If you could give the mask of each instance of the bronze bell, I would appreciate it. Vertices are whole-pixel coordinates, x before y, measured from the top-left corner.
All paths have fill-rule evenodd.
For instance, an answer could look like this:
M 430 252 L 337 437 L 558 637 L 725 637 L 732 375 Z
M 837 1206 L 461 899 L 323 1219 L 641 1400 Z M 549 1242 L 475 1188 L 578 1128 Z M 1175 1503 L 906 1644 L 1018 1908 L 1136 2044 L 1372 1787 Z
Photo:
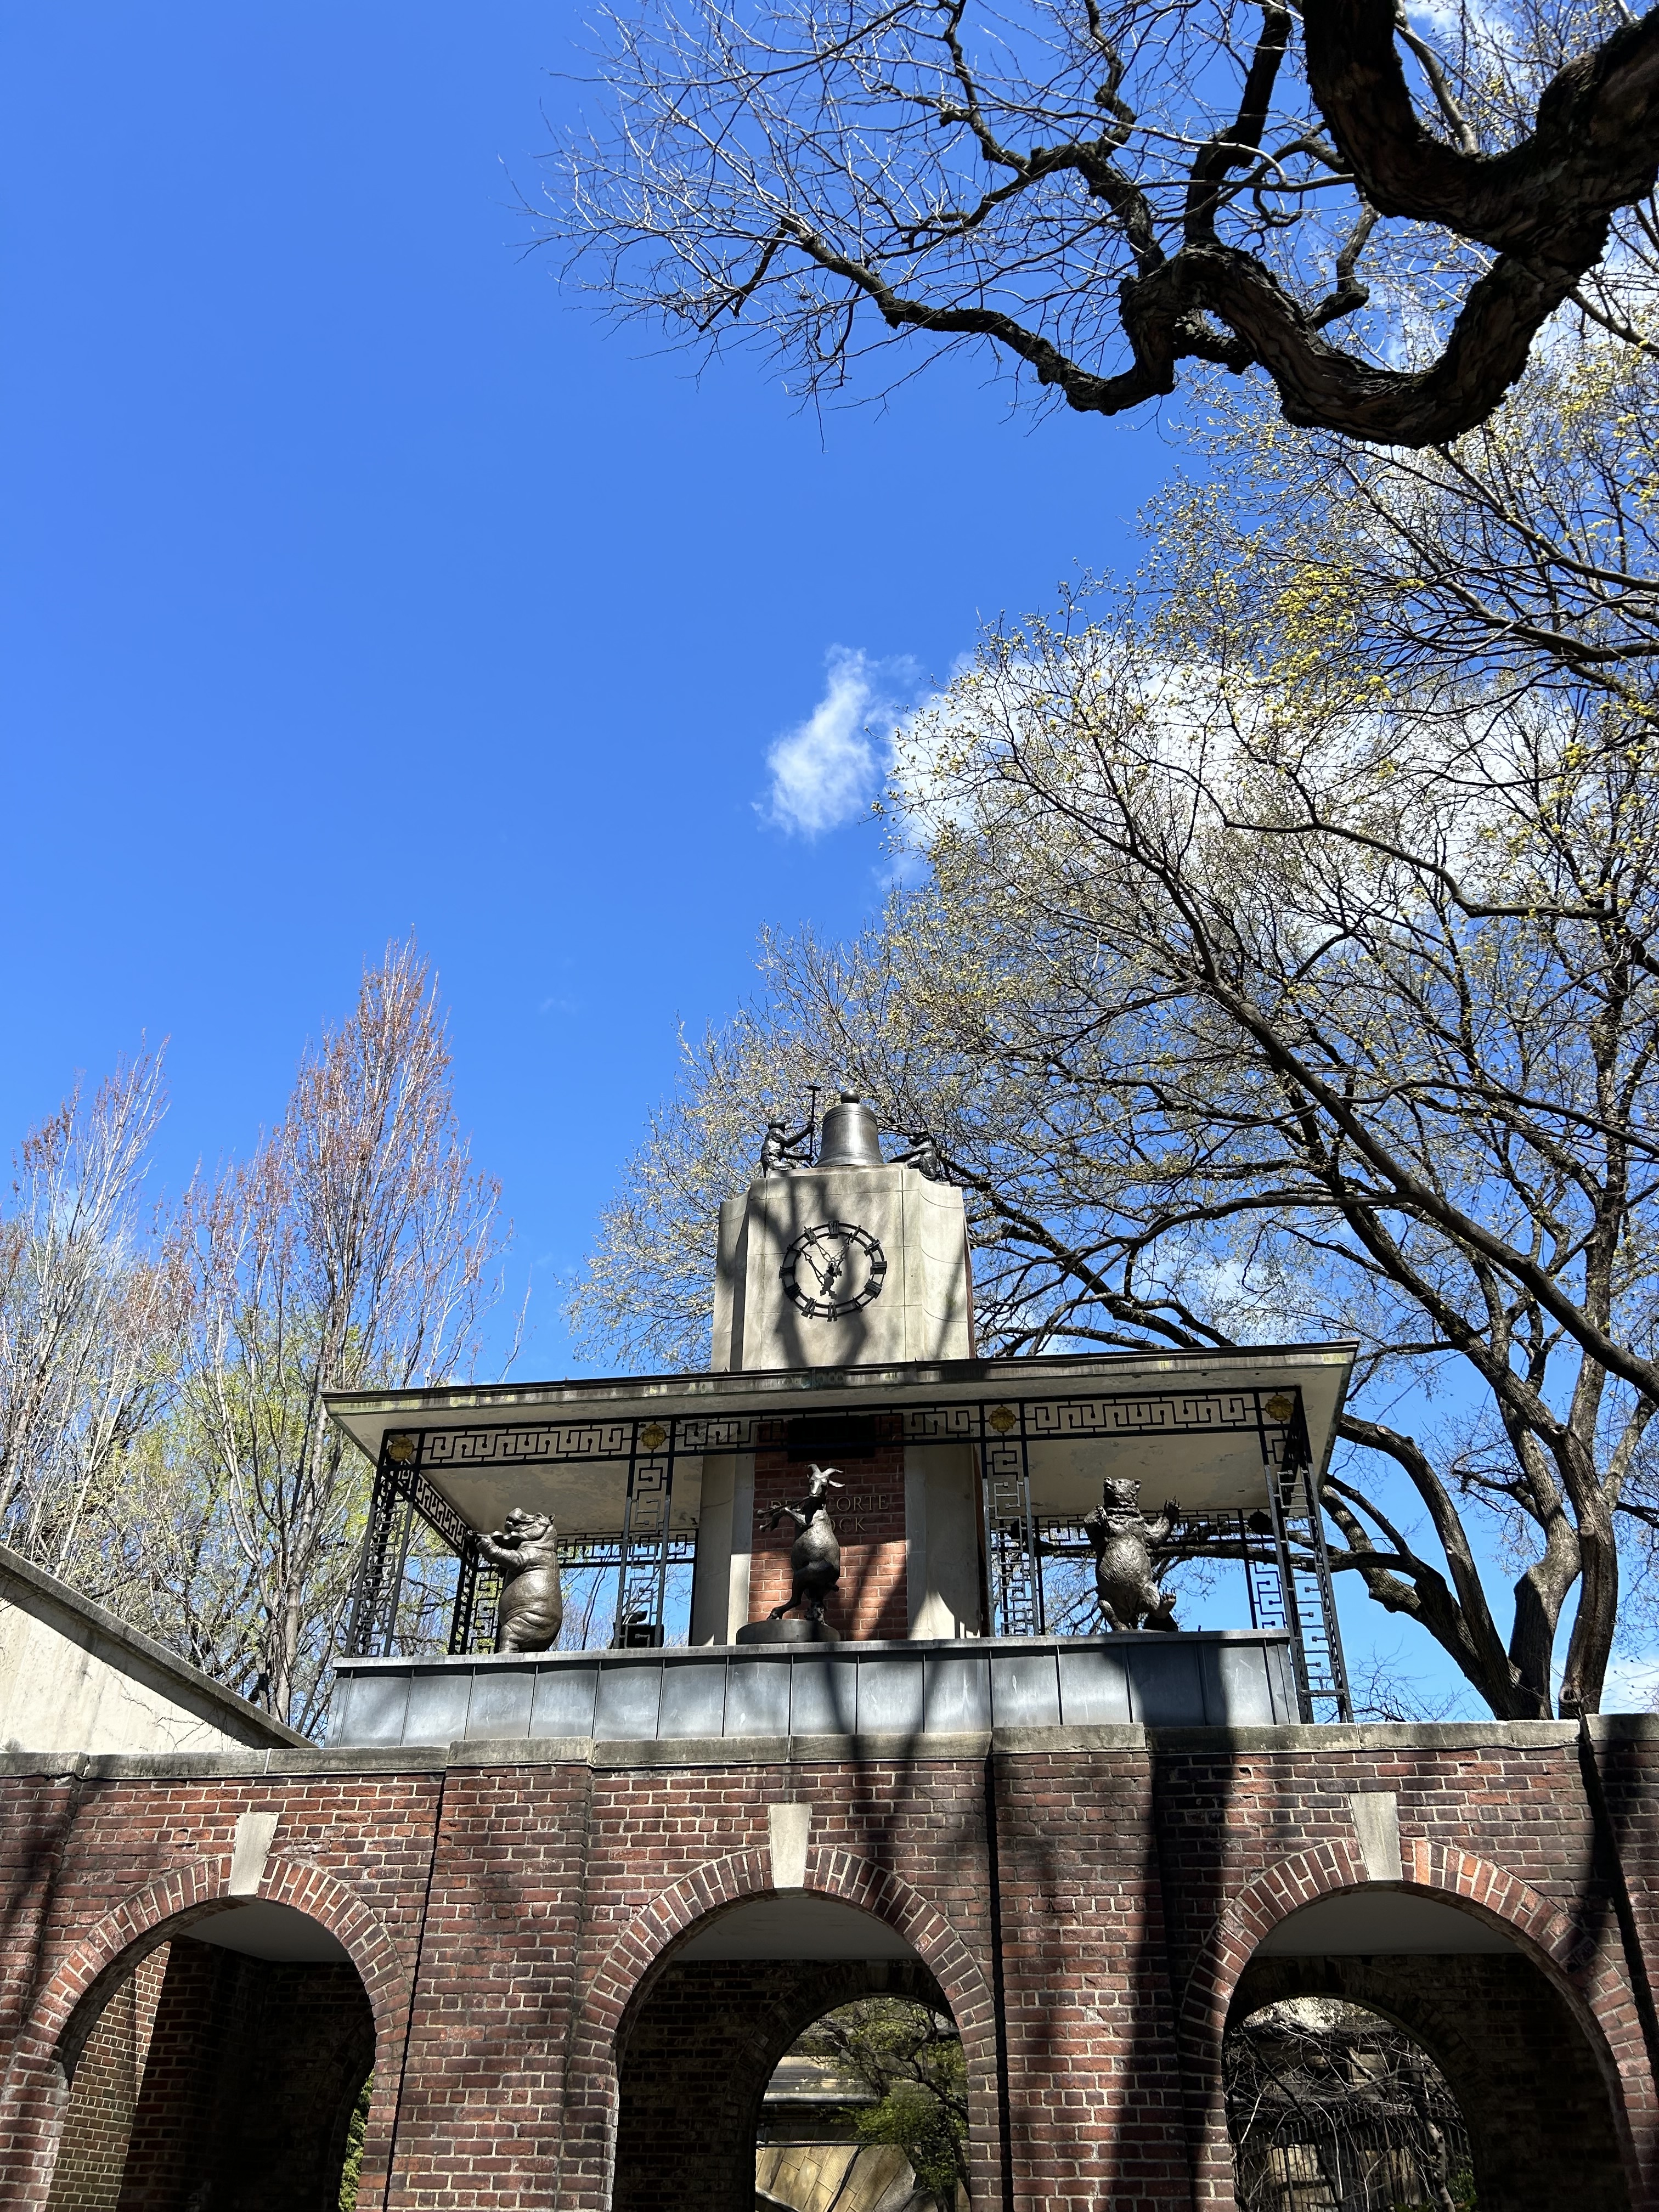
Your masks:
M 842 1091 L 838 1103 L 829 1109 L 824 1115 L 821 1146 L 816 1164 L 822 1169 L 878 1167 L 885 1164 L 880 1147 L 878 1124 L 872 1110 L 855 1094 Z

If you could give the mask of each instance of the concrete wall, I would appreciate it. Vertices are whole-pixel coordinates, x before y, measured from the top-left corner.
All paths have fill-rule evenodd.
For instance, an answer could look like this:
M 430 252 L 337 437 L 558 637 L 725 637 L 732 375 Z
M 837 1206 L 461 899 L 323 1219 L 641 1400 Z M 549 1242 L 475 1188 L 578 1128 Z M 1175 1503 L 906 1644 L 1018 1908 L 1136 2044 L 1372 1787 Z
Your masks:
M 0 1748 L 9 1751 L 57 1751 L 111 1753 L 177 1751 L 222 1752 L 240 1747 L 297 1746 L 305 1740 L 55 1578 L 0 1546 Z
M 721 1207 L 712 1364 L 715 1371 L 851 1366 L 967 1358 L 972 1351 L 965 1216 L 961 1190 L 926 1178 L 913 1169 L 890 1166 L 808 1170 L 763 1177 Z M 888 1265 L 879 1293 L 860 1310 L 832 1317 L 804 1315 L 784 1291 L 780 1272 L 793 1241 L 813 1224 L 854 1222 L 878 1240 Z
M 967 2057 L 975 2212 L 1225 2212 L 1234 2199 L 1220 2058 L 1229 2017 L 1316 1971 L 1301 1957 L 1252 1967 L 1272 1932 L 1304 1905 L 1356 1892 L 1431 1900 L 1508 1946 L 1461 1964 L 1371 1960 L 1363 1994 L 1437 2038 L 1425 2007 L 1437 1985 L 1466 2043 L 1511 2058 L 1459 2077 L 1478 2143 L 1521 2140 L 1552 2099 L 1580 2142 L 1595 2212 L 1659 2206 L 1652 1973 L 1659 1961 L 1659 1719 L 1594 1723 L 1184 1729 L 1066 1726 L 931 1739 L 471 1745 L 463 1752 L 317 1750 L 110 1759 L 0 1759 L 0 2205 L 45 2212 L 69 2103 L 61 2063 L 143 1954 L 226 1900 L 241 1815 L 275 1816 L 258 1897 L 307 1912 L 345 1947 L 371 2008 L 377 2055 L 360 2203 L 392 2212 L 602 2212 L 659 2200 L 692 2100 L 751 2100 L 771 2047 L 799 2026 L 793 2005 L 763 2021 L 754 1967 L 687 1975 L 748 1910 L 786 1911 L 805 1893 L 876 1916 L 921 1963 L 957 2018 Z M 1477 2179 L 1482 2212 L 1522 2212 L 1568 2200 L 1489 2153 Z M 293 2125 L 313 2142 L 337 2124 L 345 2069 L 324 2094 L 295 2075 Z M 704 1984 L 744 1996 L 740 2051 Z M 775 1869 L 774 1844 L 786 1832 L 802 1850 Z

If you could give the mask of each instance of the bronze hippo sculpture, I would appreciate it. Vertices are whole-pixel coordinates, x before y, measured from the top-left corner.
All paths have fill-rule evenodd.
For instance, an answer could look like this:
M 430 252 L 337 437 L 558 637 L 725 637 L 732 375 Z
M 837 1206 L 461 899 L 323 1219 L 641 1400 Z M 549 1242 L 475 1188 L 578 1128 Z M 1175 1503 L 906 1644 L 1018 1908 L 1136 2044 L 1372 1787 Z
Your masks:
M 479 1556 L 501 1577 L 495 1643 L 497 1652 L 546 1650 L 556 1642 L 562 1626 L 563 1608 L 555 1523 L 550 1516 L 520 1507 L 509 1510 L 501 1531 L 479 1535 Z

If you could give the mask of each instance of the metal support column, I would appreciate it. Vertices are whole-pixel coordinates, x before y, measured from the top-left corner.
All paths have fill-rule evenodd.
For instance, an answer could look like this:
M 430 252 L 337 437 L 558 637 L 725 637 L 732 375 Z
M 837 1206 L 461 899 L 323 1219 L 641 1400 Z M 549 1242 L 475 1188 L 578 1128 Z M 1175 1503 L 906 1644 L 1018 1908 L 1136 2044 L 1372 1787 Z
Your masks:
M 1044 1615 L 1036 1532 L 1031 1503 L 1024 1406 L 1000 1405 L 979 1411 L 979 1436 L 984 1505 L 984 1537 L 989 1607 L 988 1632 L 994 1635 L 1039 1635 L 1044 1633 Z
M 1313 1493 L 1311 1469 L 1304 1466 L 1296 1473 L 1284 1520 L 1289 1543 L 1291 1587 L 1294 1592 L 1312 1717 L 1351 1721 L 1352 1711 L 1322 1515 Z
M 674 1425 L 653 1421 L 633 1425 L 621 1546 L 613 1646 L 660 1645 L 664 1640 L 672 1480 L 676 1453 Z
M 463 1655 L 472 1649 L 477 1601 L 481 1560 L 476 1535 L 470 1535 L 458 1559 L 456 1585 L 447 1649 L 451 1656 Z
M 345 1647 L 348 1656 L 371 1656 L 381 1613 L 393 1524 L 404 1497 L 399 1479 L 399 1456 L 407 1457 L 414 1440 L 405 1436 L 387 1434 L 383 1439 L 371 1493 L 368 1515 L 354 1591 Z
M 1265 1474 L 1273 1549 L 1272 1563 L 1253 1547 L 1249 1562 L 1252 1616 L 1265 1626 L 1282 1625 L 1289 1630 L 1300 1717 L 1305 1722 L 1352 1720 L 1352 1710 L 1321 1513 L 1315 1490 L 1300 1391 L 1257 1401 L 1258 1428 Z

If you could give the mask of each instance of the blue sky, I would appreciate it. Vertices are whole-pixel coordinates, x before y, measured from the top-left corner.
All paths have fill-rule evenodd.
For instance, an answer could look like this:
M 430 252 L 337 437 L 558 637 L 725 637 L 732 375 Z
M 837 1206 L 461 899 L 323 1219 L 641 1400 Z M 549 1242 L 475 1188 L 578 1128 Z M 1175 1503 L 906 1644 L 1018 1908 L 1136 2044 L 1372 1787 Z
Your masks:
M 173 1102 L 158 1170 L 176 1188 L 197 1159 L 246 1149 L 282 1105 L 303 1039 L 349 1006 L 364 957 L 412 927 L 438 967 L 452 1015 L 460 1106 L 481 1163 L 500 1176 L 537 1288 L 534 1368 L 568 1365 L 553 1274 L 574 1267 L 651 1105 L 673 1081 L 676 1023 L 721 1017 L 745 991 L 761 925 L 854 927 L 878 896 L 876 834 L 863 825 L 805 839 L 766 819 L 769 751 L 823 708 L 844 732 L 849 669 L 873 695 L 949 670 L 984 617 L 1048 604 L 1063 574 L 1133 557 L 1132 516 L 1176 454 L 1159 426 L 1010 416 L 1006 389 L 967 362 L 918 381 L 886 409 L 803 415 L 753 362 L 693 377 L 647 332 L 608 331 L 533 253 L 515 193 L 539 189 L 550 125 L 578 101 L 580 12 L 554 4 L 137 5 L 5 9 L 3 87 L 3 701 L 10 823 L 0 931 L 9 1018 L 0 1100 L 7 1148 L 82 1069 L 167 1036 Z
M 516 194 L 538 190 L 551 125 L 575 106 L 580 14 L 557 4 L 266 4 L 22 8 L 0 10 L 3 459 L 0 669 L 8 823 L 0 901 L 9 1050 L 0 1059 L 0 1133 L 7 1150 L 74 1079 L 166 1036 L 173 1099 L 156 1172 L 175 1191 L 196 1163 L 246 1151 L 283 1106 L 305 1037 L 349 1007 L 364 960 L 411 927 L 438 967 L 451 1014 L 459 1107 L 480 1164 L 501 1177 L 536 1325 L 520 1373 L 568 1370 L 560 1296 L 653 1104 L 674 1082 L 676 1023 L 722 1018 L 748 989 L 761 926 L 854 928 L 880 897 L 879 841 L 867 823 L 794 834 L 768 804 L 772 755 L 799 818 L 823 810 L 824 778 L 808 770 L 880 700 L 950 670 L 984 618 L 1052 605 L 1060 579 L 1137 561 L 1133 514 L 1182 457 L 1170 424 L 1018 415 L 982 364 L 934 369 L 882 408 L 803 415 L 753 361 L 692 376 L 645 332 L 607 331 L 532 253 Z M 1344 1591 L 1352 1642 L 1440 1678 L 1429 1646 Z

